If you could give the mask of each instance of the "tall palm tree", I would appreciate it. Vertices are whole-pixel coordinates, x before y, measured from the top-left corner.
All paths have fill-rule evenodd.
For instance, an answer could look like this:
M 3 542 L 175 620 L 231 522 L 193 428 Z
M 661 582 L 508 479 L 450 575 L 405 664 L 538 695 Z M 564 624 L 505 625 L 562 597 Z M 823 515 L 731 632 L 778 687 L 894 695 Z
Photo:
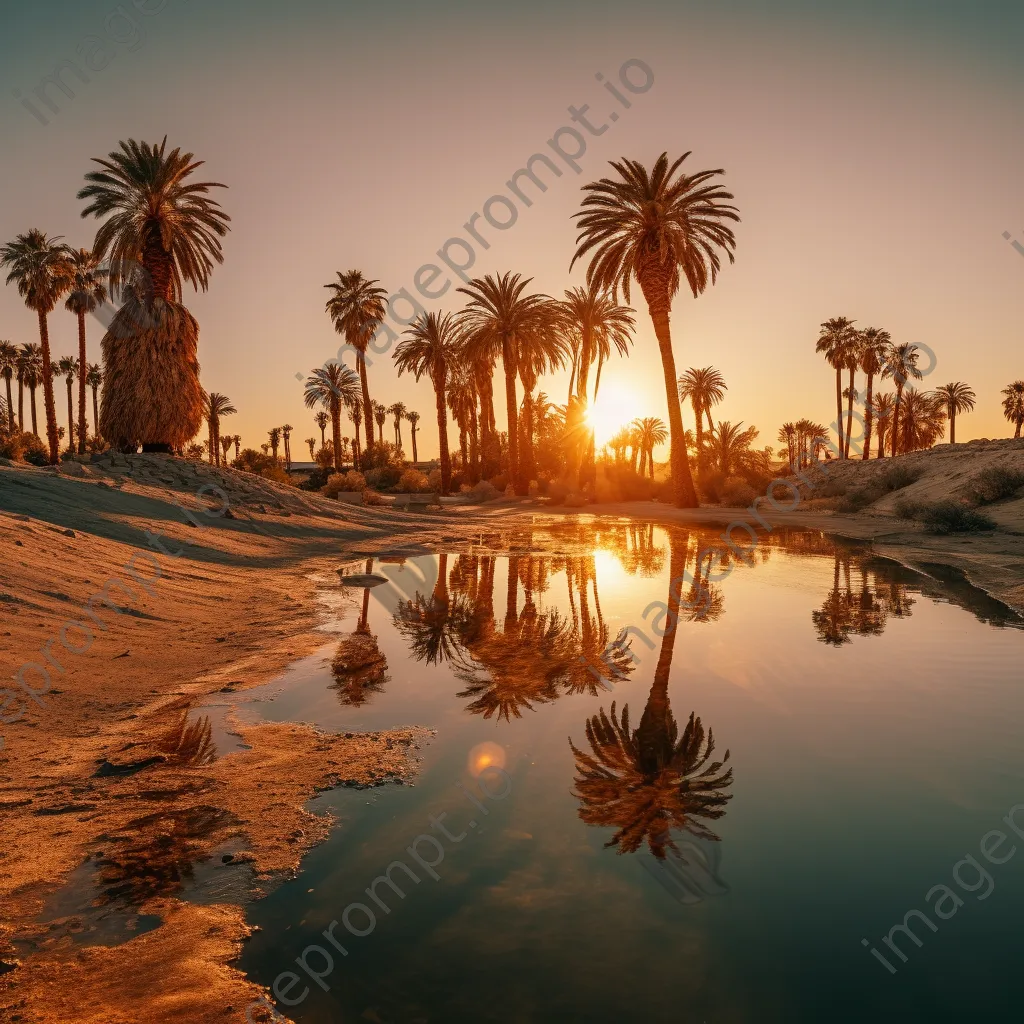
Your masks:
M 387 411 L 394 419 L 395 444 L 398 449 L 402 450 L 402 441 L 401 424 L 406 414 L 406 408 L 402 402 L 397 402 L 388 407 Z
M 822 353 L 827 363 L 836 371 L 836 391 L 837 413 L 836 427 L 838 438 L 838 448 L 841 459 L 847 456 L 846 433 L 843 428 L 842 385 L 842 371 L 849 366 L 852 353 L 857 350 L 859 336 L 853 322 L 846 317 L 830 318 L 821 324 L 819 336 L 816 346 L 816 352 Z
M 728 389 L 722 374 L 712 366 L 699 369 L 690 368 L 679 377 L 677 383 L 678 397 L 680 402 L 690 400 L 694 412 L 696 428 L 695 429 L 698 459 L 703 448 L 703 416 L 707 415 L 709 428 L 713 428 L 713 421 L 711 417 L 711 408 L 722 401 Z
M 429 376 L 435 391 L 437 422 L 439 437 L 442 493 L 447 493 L 451 485 L 451 466 L 447 434 L 446 389 L 450 365 L 457 356 L 462 340 L 458 323 L 452 315 L 433 312 L 420 316 L 406 332 L 396 347 L 394 357 L 399 376 L 406 371 L 412 372 L 417 382 L 424 373 Z
M 210 462 L 220 466 L 220 420 L 222 416 L 234 414 L 238 411 L 233 405 L 228 397 L 220 393 L 214 392 L 205 397 L 205 414 L 208 422 L 210 446 Z
M 976 402 L 976 395 L 969 385 L 961 382 L 951 382 L 936 389 L 936 394 L 944 405 L 946 415 L 950 423 L 950 444 L 955 444 L 955 429 L 956 415 L 974 410 Z
M 23 343 L 21 347 L 20 380 L 29 391 L 32 432 L 35 436 L 39 436 L 37 421 L 36 390 L 43 378 L 43 370 L 42 347 L 36 343 Z
M 358 400 L 359 378 L 352 370 L 336 362 L 332 362 L 314 370 L 306 380 L 304 388 L 304 404 L 311 409 L 320 404 L 331 416 L 334 466 L 336 472 L 340 473 L 342 468 L 341 455 L 341 427 L 340 422 L 342 405 L 349 405 Z M 355 417 L 358 433 L 358 411 Z
M 541 375 L 561 367 L 568 356 L 570 347 L 563 329 L 547 333 L 531 333 L 520 338 L 517 362 L 519 379 L 523 386 L 524 396 L 522 407 L 520 471 L 523 479 L 528 485 L 536 476 L 534 393 Z M 553 301 L 549 306 L 549 311 L 553 319 L 562 316 L 562 307 Z
M 51 238 L 37 229 L 33 229 L 0 247 L 0 266 L 8 267 L 7 283 L 16 285 L 27 306 L 37 314 L 40 335 L 41 369 L 50 463 L 55 465 L 59 460 L 59 450 L 47 316 L 71 286 L 73 281 L 68 248 L 60 242 L 59 237 Z
M 578 247 L 572 263 L 593 249 L 586 280 L 616 297 L 620 286 L 628 304 L 630 280 L 635 277 L 647 302 L 660 348 L 669 414 L 672 475 L 678 507 L 697 507 L 698 501 L 686 453 L 681 411 L 676 394 L 676 374 L 670 327 L 671 302 L 684 275 L 695 299 L 718 277 L 722 251 L 734 262 L 735 235 L 727 222 L 740 220 L 735 207 L 726 202 L 734 197 L 712 180 L 722 172 L 721 168 L 673 178 L 689 152 L 670 164 L 664 152 L 649 173 L 640 162 L 625 159 L 611 164 L 621 179 L 617 181 L 606 178 L 583 187 L 588 194 L 578 215 Z
M 362 390 L 362 407 L 365 423 L 367 445 L 373 445 L 373 406 L 369 392 L 365 354 L 368 345 L 386 314 L 386 291 L 378 285 L 377 279 L 365 279 L 360 270 L 353 270 L 346 273 L 336 272 L 338 280 L 323 286 L 333 293 L 326 304 L 326 310 L 331 317 L 336 329 L 356 351 L 357 368 Z
M 97 364 L 88 364 L 86 376 L 86 384 L 91 388 L 94 419 L 94 433 L 100 437 L 99 422 L 99 413 L 98 390 L 103 381 L 103 376 L 101 367 Z
M 870 456 L 873 422 L 873 384 L 875 375 L 881 372 L 887 360 L 891 342 L 890 333 L 882 329 L 870 327 L 860 333 L 859 358 L 859 366 L 866 376 L 865 421 L 865 433 L 862 459 L 867 460 Z
M 197 432 L 203 419 L 203 390 L 199 381 L 198 322 L 181 303 L 183 281 L 206 292 L 214 263 L 223 263 L 220 239 L 227 234 L 229 217 L 207 193 L 223 184 L 188 180 L 203 163 L 176 148 L 167 153 L 166 138 L 158 145 L 128 139 L 106 159 L 94 158 L 101 170 L 88 173 L 77 198 L 90 200 L 81 216 L 108 217 L 99 228 L 92 248 L 97 259 L 109 258 L 111 290 L 125 298 L 101 343 L 105 378 L 100 433 L 118 445 L 142 443 L 143 450 L 169 452 L 183 447 Z
M 289 424 L 285 424 L 280 427 L 282 435 L 285 453 L 285 463 L 287 469 L 291 470 L 291 459 L 290 438 L 291 432 L 294 428 Z
M 269 442 L 275 464 L 278 461 L 279 455 L 278 456 L 281 440 L 281 428 L 275 426 L 268 431 Z
M 463 474 L 475 479 L 479 454 L 478 447 L 475 385 L 472 375 L 468 367 L 456 358 L 449 363 L 446 387 L 446 397 L 447 403 L 459 426 Z
M 240 435 L 235 434 L 232 438 L 232 442 L 234 446 L 236 461 L 240 455 L 240 449 L 241 439 Z
M 802 446 L 798 448 L 797 435 L 797 430 L 795 424 L 791 422 L 786 422 L 780 429 L 777 435 L 777 439 L 787 445 L 788 466 L 797 466 L 797 456 L 798 450 L 802 456 Z
M 909 343 L 901 343 L 891 346 L 882 373 L 883 378 L 893 378 L 896 388 L 896 392 L 892 422 L 890 429 L 892 440 L 891 448 L 892 456 L 896 457 L 898 444 L 900 440 L 900 414 L 903 391 L 908 379 L 923 379 L 923 375 L 917 366 L 919 351 L 916 345 Z
M 321 433 L 321 447 L 326 447 L 325 431 L 330 419 L 327 413 L 321 408 L 314 417 L 314 421 L 319 428 Z
M 1003 396 L 1002 406 L 1005 418 L 1015 425 L 1014 438 L 1019 438 L 1024 424 L 1024 381 L 1017 380 L 1000 391 Z
M 642 459 L 645 459 L 650 479 L 654 479 L 654 472 L 653 449 L 659 444 L 663 444 L 668 438 L 668 432 L 663 421 L 655 417 L 646 417 L 634 421 L 640 433 L 639 443 L 642 451 Z
M 84 455 L 87 435 L 86 420 L 86 379 L 87 361 L 85 316 L 94 311 L 107 300 L 106 282 L 108 271 L 90 251 L 80 248 L 69 252 L 74 281 L 65 304 L 67 310 L 76 315 L 78 324 L 78 363 L 83 372 L 79 374 L 78 429 L 78 453 Z
M 413 459 L 414 464 L 418 461 L 417 444 L 416 437 L 418 430 L 418 423 L 421 418 L 419 412 L 411 411 L 405 415 L 410 424 L 411 441 L 412 445 Z
M 74 448 L 74 439 L 75 425 L 73 401 L 73 385 L 75 377 L 79 375 L 79 363 L 76 358 L 69 356 L 62 356 L 57 363 L 57 375 L 65 377 L 67 390 L 68 414 L 69 448 Z
M 8 340 L 0 340 L 0 374 L 4 379 L 6 387 L 6 403 L 8 423 L 8 429 L 12 434 L 15 430 L 14 408 L 12 398 L 12 381 L 16 370 L 18 351 L 16 346 Z
M 315 459 L 316 437 L 311 437 L 304 440 L 309 448 L 311 461 Z
M 876 458 L 885 458 L 885 442 L 892 427 L 893 415 L 895 403 L 894 396 L 888 392 L 875 395 L 872 404 L 872 408 L 877 428 L 878 440 Z
M 531 361 L 540 353 L 565 350 L 561 334 L 562 316 L 557 304 L 544 294 L 524 294 L 532 278 L 523 279 L 519 274 L 505 273 L 496 277 L 490 275 L 476 279 L 458 290 L 470 299 L 460 318 L 468 358 L 493 364 L 501 356 L 505 379 L 506 409 L 508 425 L 509 478 L 517 494 L 526 494 L 528 482 L 523 479 L 519 463 L 519 452 L 516 385 L 520 356 Z
M 372 404 L 372 409 L 373 419 L 376 421 L 378 429 L 378 442 L 383 445 L 383 426 L 386 421 L 387 409 L 381 402 L 375 401 Z

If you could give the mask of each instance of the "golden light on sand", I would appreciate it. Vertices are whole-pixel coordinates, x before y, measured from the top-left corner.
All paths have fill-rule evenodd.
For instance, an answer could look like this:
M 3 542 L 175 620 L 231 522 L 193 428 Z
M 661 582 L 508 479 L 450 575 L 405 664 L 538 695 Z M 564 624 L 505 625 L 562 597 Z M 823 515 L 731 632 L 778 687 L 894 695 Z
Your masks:
M 624 426 L 643 413 L 636 400 L 636 396 L 603 374 L 597 401 L 588 410 L 586 417 L 588 425 L 594 430 L 596 448 L 600 449 Z
M 485 770 L 491 767 L 504 768 L 506 764 L 506 751 L 501 745 L 489 741 L 485 741 L 475 746 L 470 750 L 467 761 L 468 769 L 473 778 L 478 778 Z

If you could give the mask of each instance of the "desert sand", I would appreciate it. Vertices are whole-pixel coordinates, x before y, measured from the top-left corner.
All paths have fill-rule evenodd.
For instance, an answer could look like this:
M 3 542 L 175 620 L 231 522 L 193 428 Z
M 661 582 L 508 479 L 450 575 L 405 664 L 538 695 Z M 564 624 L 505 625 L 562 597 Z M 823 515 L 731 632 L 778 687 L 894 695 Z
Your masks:
M 722 523 L 753 519 L 746 510 L 719 508 L 681 511 L 651 502 L 558 511 L 524 499 L 424 514 L 345 505 L 230 470 L 155 455 L 110 457 L 58 469 L 0 465 L 0 652 L 6 681 L 19 673 L 37 700 L 10 680 L 0 699 L 0 722 L 0 784 L 0 1018 L 25 1022 L 195 1022 L 239 1020 L 260 990 L 231 965 L 248 933 L 243 899 L 198 907 L 155 889 L 143 909 L 163 924 L 113 947 L 75 943 L 83 924 L 74 915 L 38 923 L 48 900 L 88 858 L 114 871 L 132 857 L 164 851 L 171 865 L 228 850 L 228 864 L 248 863 L 264 889 L 296 869 L 305 851 L 324 837 L 333 824 L 302 809 L 316 791 L 339 783 L 376 784 L 413 775 L 427 729 L 340 737 L 299 725 L 263 724 L 241 730 L 246 748 L 212 760 L 204 737 L 187 726 L 187 711 L 211 693 L 246 689 L 277 677 L 289 663 L 324 646 L 325 593 L 345 601 L 334 569 L 345 559 L 408 543 L 456 545 L 480 529 L 519 523 L 520 516 L 609 515 L 667 522 Z M 800 526 L 871 541 L 880 553 L 926 571 L 934 563 L 955 566 L 972 582 L 1019 610 L 1024 609 L 1024 498 L 988 507 L 1000 530 L 991 534 L 937 537 L 894 515 L 892 495 L 854 515 L 841 515 L 811 489 L 792 513 L 761 511 L 769 525 Z M 1024 440 L 944 446 L 898 459 L 923 469 L 920 479 L 899 493 L 923 500 L 955 496 L 969 476 L 990 463 L 1024 468 Z M 860 484 L 888 462 L 835 466 L 829 479 Z M 93 599 L 105 590 L 113 604 Z

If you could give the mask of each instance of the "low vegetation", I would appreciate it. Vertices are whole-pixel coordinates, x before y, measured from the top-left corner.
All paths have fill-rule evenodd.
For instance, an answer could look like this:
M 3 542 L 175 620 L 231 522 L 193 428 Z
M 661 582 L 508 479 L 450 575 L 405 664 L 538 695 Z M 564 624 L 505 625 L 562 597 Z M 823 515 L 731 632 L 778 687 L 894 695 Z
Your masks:
M 1014 497 L 1024 485 L 1024 473 L 1004 466 L 991 466 L 973 476 L 964 488 L 965 497 L 972 505 L 986 505 Z
M 992 532 L 998 526 L 991 517 L 958 501 L 948 499 L 935 502 L 923 502 L 906 499 L 900 499 L 895 506 L 895 512 L 900 518 L 916 520 L 923 523 L 929 532 L 937 534 Z

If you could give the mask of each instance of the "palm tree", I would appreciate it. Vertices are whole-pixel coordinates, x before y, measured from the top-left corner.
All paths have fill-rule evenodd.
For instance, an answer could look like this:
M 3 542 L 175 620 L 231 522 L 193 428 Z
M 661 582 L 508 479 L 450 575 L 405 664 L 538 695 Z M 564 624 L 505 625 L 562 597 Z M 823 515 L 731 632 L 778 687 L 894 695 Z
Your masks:
M 286 468 L 290 471 L 291 466 L 290 434 L 294 428 L 289 424 L 285 424 L 280 428 L 282 435 L 285 453 L 285 460 Z
M 204 410 L 208 422 L 210 445 L 210 462 L 220 466 L 220 418 L 226 415 L 235 414 L 237 410 L 226 396 L 220 393 L 214 392 L 205 397 Z
M 670 327 L 670 308 L 683 274 L 695 299 L 718 277 L 721 251 L 734 261 L 735 236 L 727 222 L 740 220 L 735 207 L 726 202 L 734 197 L 715 183 L 707 184 L 723 170 L 706 170 L 672 179 L 689 152 L 669 165 L 666 153 L 661 154 L 650 173 L 640 162 L 625 159 L 611 164 L 622 180 L 603 179 L 583 187 L 588 193 L 578 214 L 578 247 L 572 262 L 594 249 L 587 272 L 587 281 L 616 296 L 620 286 L 628 304 L 630 279 L 635 277 L 646 299 L 660 348 L 669 414 L 672 474 L 678 507 L 697 507 L 698 501 L 686 453 L 681 411 L 676 395 L 676 374 Z
M 467 478 L 470 474 L 471 466 L 475 475 L 479 455 L 476 431 L 477 420 L 476 411 L 476 398 L 474 380 L 467 366 L 456 359 L 449 363 L 446 387 L 446 398 L 449 409 L 455 417 L 459 427 L 462 469 Z
M 787 447 L 788 465 L 792 467 L 797 465 L 797 456 L 798 450 L 802 456 L 802 447 L 798 449 L 797 442 L 797 432 L 795 424 L 791 422 L 786 422 L 780 429 L 777 435 L 777 440 L 785 443 Z
M 240 453 L 240 447 L 241 439 L 240 435 L 235 434 L 232 438 L 232 442 L 234 446 L 235 450 L 236 461 L 239 457 Z
M 14 408 L 12 398 L 12 382 L 17 366 L 18 351 L 16 346 L 8 340 L 0 340 L 0 373 L 3 377 L 6 385 L 6 404 L 9 432 L 14 433 L 15 427 Z
M 33 229 L 0 247 L 0 266 L 8 266 L 7 284 L 17 284 L 18 292 L 28 307 L 37 314 L 40 335 L 41 369 L 50 463 L 55 465 L 59 460 L 59 450 L 47 316 L 71 286 L 73 281 L 68 248 L 60 242 L 59 237 L 51 238 L 37 229 Z
M 421 418 L 419 412 L 411 411 L 407 413 L 406 417 L 410 424 L 411 439 L 414 465 L 418 460 L 416 436 L 418 429 L 418 423 Z
M 315 457 L 315 453 L 316 441 L 315 437 L 311 437 L 304 440 L 309 448 L 311 462 Z
M 442 315 L 434 311 L 417 318 L 396 347 L 394 357 L 399 376 L 406 371 L 412 372 L 417 382 L 424 373 L 428 374 L 435 391 L 437 422 L 439 437 L 442 493 L 448 493 L 451 483 L 451 467 L 447 433 L 446 388 L 451 360 L 456 358 L 462 342 L 459 326 L 451 314 Z
M 533 278 L 524 279 L 518 274 L 505 273 L 497 277 L 489 275 L 457 290 L 469 297 L 469 302 L 460 316 L 460 327 L 464 331 L 467 358 L 493 365 L 500 354 L 505 376 L 506 411 L 508 423 L 508 472 L 516 493 L 526 494 L 528 482 L 523 479 L 519 463 L 516 381 L 521 357 L 528 362 L 565 350 L 565 343 L 560 334 L 562 316 L 557 304 L 544 294 L 523 294 Z
M 226 435 L 220 438 L 220 448 L 223 454 L 222 453 L 223 464 L 227 466 L 228 455 L 234 439 L 231 435 Z
M 865 424 L 865 433 L 862 459 L 867 460 L 870 456 L 870 450 L 872 437 L 873 395 L 873 383 L 875 375 L 881 372 L 887 360 L 892 341 L 888 331 L 871 327 L 861 332 L 859 351 L 859 367 L 866 375 Z
M 893 378 L 896 388 L 896 392 L 891 429 L 892 443 L 891 447 L 892 457 L 896 456 L 898 443 L 900 439 L 900 411 L 904 387 L 909 379 L 923 379 L 923 375 L 917 366 L 919 352 L 916 345 L 909 343 L 901 343 L 897 345 L 891 346 L 882 373 L 883 378 Z
M 85 316 L 93 312 L 107 300 L 107 289 L 105 283 L 109 272 L 90 251 L 81 248 L 77 250 L 69 250 L 72 271 L 74 278 L 70 293 L 65 303 L 65 308 L 76 315 L 78 323 L 79 365 L 83 370 L 87 369 L 86 337 Z M 79 375 L 78 453 L 84 455 L 87 435 L 86 420 L 86 378 L 84 372 Z
M 100 436 L 99 427 L 99 415 L 98 390 L 103 381 L 103 376 L 101 368 L 98 364 L 88 364 L 86 376 L 86 384 L 91 388 L 94 418 L 94 432 L 96 436 Z
M 75 425 L 72 389 L 75 377 L 79 375 L 79 362 L 75 357 L 65 356 L 58 360 L 56 374 L 66 378 L 68 409 L 69 448 L 73 450 Z
M 950 423 L 950 444 L 955 444 L 955 429 L 956 415 L 974 410 L 976 402 L 976 395 L 969 385 L 961 382 L 951 382 L 936 389 L 936 394 L 943 403 Z
M 319 428 L 321 433 L 321 447 L 326 447 L 325 431 L 330 419 L 327 413 L 321 408 L 314 417 L 314 421 Z
M 1005 418 L 1015 425 L 1014 438 L 1019 438 L 1024 424 L 1024 381 L 1017 380 L 1000 391 L 1003 396 L 1002 406 Z
M 369 393 L 365 354 L 368 345 L 386 314 L 386 292 L 375 279 L 369 280 L 363 277 L 361 271 L 353 270 L 344 274 L 337 272 L 338 281 L 323 286 L 333 292 L 325 307 L 333 321 L 336 331 L 344 336 L 347 342 L 356 352 L 357 367 L 362 389 L 362 408 L 365 421 L 367 444 L 373 445 L 373 405 Z
M 372 410 L 373 418 L 376 422 L 378 427 L 378 442 L 383 445 L 383 427 L 386 420 L 387 410 L 383 403 L 375 401 L 372 404 Z M 372 433 L 370 437 L 372 442 Z
M 387 412 L 394 417 L 394 427 L 396 448 L 401 450 L 402 446 L 401 423 L 406 413 L 406 408 L 403 403 L 397 402 L 388 407 Z
M 663 421 L 655 417 L 646 417 L 634 421 L 640 435 L 639 442 L 642 453 L 642 460 L 645 459 L 650 479 L 654 478 L 653 448 L 659 444 L 663 444 L 668 438 L 668 432 Z
M 318 405 L 326 409 L 331 418 L 334 462 L 335 472 L 340 473 L 342 468 L 341 457 L 341 430 L 340 421 L 342 404 L 351 404 L 358 400 L 359 378 L 352 370 L 336 362 L 330 362 L 312 372 L 306 380 L 304 390 L 304 404 L 311 409 Z M 358 411 L 355 417 L 358 435 Z
M 23 343 L 21 347 L 21 359 L 19 373 L 19 380 L 29 389 L 32 432 L 35 436 L 39 437 L 37 422 L 36 391 L 42 379 L 43 370 L 42 347 L 36 343 Z
M 845 317 L 830 318 L 821 324 L 819 338 L 816 344 L 816 352 L 822 353 L 828 363 L 836 372 L 836 386 L 838 450 L 841 458 L 845 458 L 847 454 L 846 436 L 843 428 L 842 387 L 842 371 L 850 365 L 852 353 L 857 350 L 858 333 L 851 320 Z
M 359 468 L 361 463 L 360 426 L 362 422 L 362 402 L 358 395 L 351 400 L 345 403 L 349 411 L 350 418 L 354 426 L 353 462 L 354 468 Z M 372 433 L 370 436 L 370 444 L 372 444 Z
M 99 227 L 92 250 L 97 258 L 109 257 L 111 290 L 126 297 L 102 341 L 105 383 L 101 413 L 101 434 L 119 445 L 142 443 L 144 451 L 171 451 L 182 448 L 197 432 L 203 419 L 203 390 L 199 381 L 198 322 L 181 303 L 183 281 L 206 292 L 214 263 L 223 263 L 220 238 L 227 234 L 229 218 L 206 193 L 222 184 L 187 180 L 203 163 L 177 149 L 166 152 L 166 138 L 158 145 L 127 140 L 106 159 L 94 159 L 101 169 L 88 174 L 77 198 L 90 200 L 81 216 L 110 217 Z
M 877 425 L 878 440 L 876 458 L 885 458 L 885 442 L 892 426 L 893 414 L 895 403 L 894 396 L 890 393 L 883 393 L 873 396 L 872 409 Z
M 278 460 L 278 454 L 281 441 L 281 427 L 273 427 L 268 432 L 269 442 L 275 464 Z
M 943 435 L 945 414 L 943 400 L 934 392 L 921 393 L 912 387 L 907 387 L 903 396 L 904 402 L 900 428 L 902 436 L 900 440 L 901 449 L 904 453 L 932 446 Z
M 702 369 L 690 368 L 677 380 L 678 397 L 680 402 L 690 400 L 694 412 L 696 427 L 696 441 L 698 460 L 703 449 L 703 415 L 707 416 L 710 430 L 714 425 L 711 416 L 711 407 L 724 399 L 727 386 L 721 373 L 711 365 Z
M 541 375 L 561 367 L 569 354 L 569 345 L 563 331 L 558 330 L 547 333 L 533 333 L 520 338 L 517 360 L 519 378 L 523 386 L 524 396 L 522 405 L 520 475 L 527 486 L 536 476 L 534 393 Z M 560 304 L 553 302 L 548 305 L 552 318 L 560 318 L 562 314 Z M 590 440 L 592 446 L 593 441 L 592 434 Z
M 768 469 L 767 456 L 762 452 L 753 449 L 751 445 L 758 435 L 758 429 L 753 426 L 743 429 L 742 421 L 734 425 L 728 421 L 721 421 L 711 432 L 707 447 L 709 463 L 726 478 L 740 472 L 762 472 Z

